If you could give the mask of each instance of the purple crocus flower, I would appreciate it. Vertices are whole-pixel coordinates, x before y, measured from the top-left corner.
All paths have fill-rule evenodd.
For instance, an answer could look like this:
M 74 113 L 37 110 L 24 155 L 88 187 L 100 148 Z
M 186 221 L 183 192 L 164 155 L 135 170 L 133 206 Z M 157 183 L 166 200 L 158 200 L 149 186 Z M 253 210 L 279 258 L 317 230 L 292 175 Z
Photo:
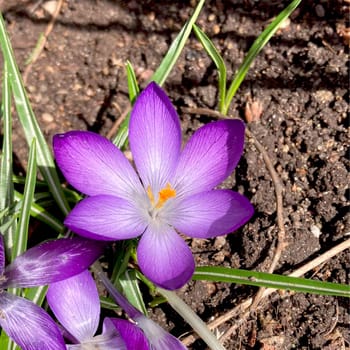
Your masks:
M 62 239 L 45 242 L 30 249 L 18 257 L 9 265 L 5 268 L 5 259 L 3 239 L 0 234 L 0 327 L 24 350 L 65 350 L 65 345 L 61 334 L 55 323 L 44 310 L 27 299 L 7 293 L 4 289 L 11 287 L 20 288 L 26 288 L 44 285 L 65 279 L 83 271 L 89 266 L 101 255 L 103 246 L 94 242 L 78 237 L 70 239 Z
M 90 132 L 74 131 L 55 136 L 53 144 L 57 163 L 68 181 L 80 191 L 89 196 L 76 205 L 65 220 L 65 224 L 73 231 L 88 238 L 108 240 L 123 240 L 141 236 L 137 251 L 138 264 L 145 275 L 156 284 L 167 289 L 177 289 L 184 285 L 192 276 L 194 269 L 194 261 L 191 251 L 178 232 L 197 238 L 208 238 L 230 233 L 248 221 L 253 213 L 253 208 L 247 198 L 233 191 L 213 189 L 232 173 L 242 154 L 244 142 L 244 123 L 239 120 L 227 120 L 210 123 L 197 130 L 181 151 L 181 129 L 178 115 L 167 96 L 153 81 L 138 97 L 130 117 L 129 140 L 137 172 L 133 168 L 121 151 L 105 138 Z
M 66 346 L 68 350 L 74 350 L 93 349 L 97 348 L 103 350 L 182 350 L 186 349 L 179 340 L 165 331 L 159 326 L 131 305 L 127 300 L 113 285 L 106 276 L 101 273 L 99 276 L 110 294 L 135 322 L 135 324 L 122 319 L 112 318 L 105 318 L 103 324 L 103 334 L 94 336 L 98 325 L 100 314 L 100 304 L 96 285 L 90 273 L 86 270 L 85 272 L 63 281 L 55 283 L 50 285 L 47 294 L 47 300 L 49 305 L 56 316 L 65 329 L 64 333 L 66 337 L 71 339 L 74 344 Z
M 94 336 L 98 327 L 100 316 L 100 304 L 99 297 L 95 282 L 92 277 L 89 271 L 87 270 L 73 277 L 50 285 L 47 294 L 47 300 L 49 305 L 64 329 L 63 334 L 74 344 L 66 345 L 68 350 L 81 349 L 120 350 L 149 350 L 147 340 L 140 328 L 128 321 L 121 319 L 105 318 L 103 324 L 103 331 L 101 335 Z

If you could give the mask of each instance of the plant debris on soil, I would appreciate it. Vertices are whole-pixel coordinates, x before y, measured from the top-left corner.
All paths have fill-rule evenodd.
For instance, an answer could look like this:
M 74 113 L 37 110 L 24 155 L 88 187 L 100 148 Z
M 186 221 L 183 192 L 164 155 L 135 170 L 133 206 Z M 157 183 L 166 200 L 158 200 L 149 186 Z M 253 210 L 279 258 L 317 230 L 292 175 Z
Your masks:
M 251 132 L 267 152 L 283 186 L 283 212 L 287 244 L 274 272 L 286 274 L 349 237 L 350 223 L 348 188 L 349 180 L 347 152 L 348 145 L 348 54 L 349 2 L 344 0 L 303 2 L 257 57 L 233 101 L 228 116 L 245 118 Z M 74 129 L 88 130 L 106 135 L 129 106 L 125 64 L 128 59 L 135 69 L 142 88 L 157 68 L 174 38 L 193 11 L 196 1 L 181 1 L 65 0 L 43 51 L 28 73 L 26 87 L 35 113 L 49 144 L 54 134 Z M 347 349 L 350 345 L 348 299 L 290 292 L 282 292 L 262 301 L 259 307 L 244 320 L 224 343 L 226 349 Z M 256 211 L 249 223 L 235 233 L 210 240 L 188 240 L 198 265 L 217 265 L 267 272 L 273 258 L 278 232 L 275 191 L 271 176 L 260 153 L 248 137 L 244 154 L 236 171 L 222 186 L 243 193 L 251 199 Z M 226 62 L 229 78 L 236 71 L 254 40 L 272 19 L 288 5 L 287 1 L 219 0 L 206 2 L 197 23 L 213 41 Z M 204 108 L 215 111 L 218 102 L 217 73 L 214 65 L 193 34 L 164 86 L 181 117 L 183 131 L 186 139 L 200 126 L 216 119 L 212 115 L 186 113 L 182 109 Z M 11 1 L 0 1 L 19 68 L 24 71 L 27 60 L 50 21 L 56 1 Z M 210 322 L 256 293 L 257 288 L 223 283 L 195 281 L 182 288 L 178 293 L 205 322 Z M 345 250 L 304 277 L 340 283 L 349 283 L 349 252 Z M 169 306 L 163 305 L 150 310 L 151 317 L 178 337 L 185 338 L 191 330 Z M 27 154 L 26 142 L 19 122 L 14 120 L 14 148 L 18 173 L 25 173 Z M 221 324 L 216 330 L 218 336 L 224 334 L 240 317 Z M 189 345 L 189 349 L 205 349 L 205 344 L 198 340 Z

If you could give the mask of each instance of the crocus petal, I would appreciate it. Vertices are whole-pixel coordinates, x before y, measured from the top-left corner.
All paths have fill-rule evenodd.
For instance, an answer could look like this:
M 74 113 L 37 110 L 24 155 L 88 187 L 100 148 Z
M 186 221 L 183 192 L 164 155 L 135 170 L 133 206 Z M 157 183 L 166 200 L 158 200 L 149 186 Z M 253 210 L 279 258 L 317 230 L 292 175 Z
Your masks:
M 122 339 L 125 345 L 127 350 L 149 350 L 148 341 L 141 329 L 134 324 L 126 320 L 113 318 L 105 318 L 103 325 L 103 332 L 109 332 L 111 327 L 114 327 L 117 331 Z
M 174 229 L 167 225 L 154 225 L 150 225 L 142 236 L 138 246 L 137 253 L 138 263 L 144 275 L 157 285 L 169 290 L 177 289 L 183 286 L 191 277 L 194 271 L 194 260 L 191 252 L 189 248 L 182 238 L 176 233 Z
M 0 326 L 23 350 L 64 350 L 66 349 L 63 338 L 57 326 L 54 322 L 44 310 L 36 305 L 32 302 L 20 297 L 9 294 L 3 291 L 0 295 L 0 311 L 1 309 Z
M 46 297 L 50 307 L 58 320 L 66 330 L 74 336 L 78 341 L 83 342 L 93 337 L 98 327 L 100 312 L 100 302 L 96 284 L 89 271 L 86 270 L 79 274 L 59 282 L 50 284 Z
M 181 130 L 178 116 L 168 97 L 156 83 L 152 82 L 146 88 L 137 99 L 131 114 L 130 121 L 129 134 L 130 146 L 137 169 L 144 185 L 149 186 L 156 193 L 165 186 L 173 172 L 178 160 L 181 146 Z
M 240 158 L 243 151 L 244 139 L 244 125 L 242 121 L 238 120 L 225 120 L 207 124 L 196 131 L 186 145 L 181 155 L 174 179 L 174 187 L 177 191 L 178 196 L 194 194 L 200 192 L 210 190 L 223 181 L 233 170 L 236 166 Z
M 65 225 L 73 231 L 85 237 L 109 240 L 117 240 L 134 238 L 142 234 L 146 227 L 146 221 L 142 220 L 140 212 L 133 203 L 124 199 L 113 196 L 105 195 L 100 195 L 87 198 L 78 203 L 65 219 Z
M 5 251 L 3 235 L 0 232 L 0 275 L 2 275 L 4 271 L 5 265 Z M 1 281 L 0 283 L 1 285 Z
M 4 286 L 9 287 L 21 287 L 23 288 L 44 285 L 60 281 L 75 275 L 85 270 L 102 254 L 104 246 L 101 242 L 92 241 L 78 237 L 62 239 L 48 241 L 29 249 L 24 253 L 16 258 L 13 262 L 5 268 L 5 273 L 6 281 Z
M 203 192 L 187 197 L 179 203 L 173 212 L 170 221 L 173 226 L 181 232 L 189 236 L 199 238 L 209 238 L 214 237 L 232 232 L 244 224 L 250 219 L 254 212 L 253 207 L 247 198 L 240 194 L 229 190 L 211 190 L 213 191 Z
M 144 316 L 140 316 L 135 319 L 136 323 L 144 332 L 150 344 L 150 348 L 153 350 L 165 350 L 163 349 L 172 350 L 183 350 L 187 349 L 178 339 L 167 332 L 161 328 L 161 327 L 151 320 Z
M 129 162 L 120 150 L 108 140 L 97 134 L 85 131 L 73 131 L 63 134 L 55 135 L 53 142 L 53 146 L 56 162 L 69 183 L 77 189 L 87 195 L 108 194 L 124 197 L 132 197 L 133 191 L 140 191 L 141 185 L 137 175 Z

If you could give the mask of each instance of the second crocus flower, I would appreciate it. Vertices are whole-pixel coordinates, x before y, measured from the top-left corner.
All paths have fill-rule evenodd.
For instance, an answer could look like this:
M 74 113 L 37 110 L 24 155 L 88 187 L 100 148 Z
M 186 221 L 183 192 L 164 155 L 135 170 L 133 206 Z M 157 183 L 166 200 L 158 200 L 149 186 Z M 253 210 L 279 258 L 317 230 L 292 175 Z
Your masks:
M 60 331 L 52 319 L 45 311 L 30 300 L 9 293 L 5 290 L 10 287 L 23 288 L 40 286 L 60 281 L 80 273 L 90 266 L 103 252 L 103 246 L 95 242 L 78 237 L 70 239 L 61 239 L 44 242 L 28 250 L 17 258 L 9 265 L 5 267 L 4 245 L 2 235 L 0 235 L 0 327 L 24 350 L 64 350 L 65 346 Z
M 50 285 L 47 294 L 47 300 L 49 305 L 59 321 L 64 328 L 63 334 L 72 344 L 66 345 L 67 349 L 72 350 L 96 349 L 105 350 L 149 350 L 148 342 L 142 331 L 134 324 L 123 319 L 105 318 L 103 324 L 103 332 L 99 335 L 95 335 L 100 319 L 100 302 L 96 285 L 90 273 L 86 270 L 78 275 L 65 280 Z

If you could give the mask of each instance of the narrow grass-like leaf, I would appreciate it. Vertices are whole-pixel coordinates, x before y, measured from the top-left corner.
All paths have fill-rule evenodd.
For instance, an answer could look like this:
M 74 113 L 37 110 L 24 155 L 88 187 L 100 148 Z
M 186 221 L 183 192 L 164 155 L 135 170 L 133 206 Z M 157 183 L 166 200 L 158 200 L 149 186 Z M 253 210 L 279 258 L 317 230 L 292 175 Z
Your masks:
M 116 305 L 115 301 L 110 298 L 104 297 L 105 296 L 100 296 L 100 300 L 101 308 L 102 308 L 114 311 L 117 310 L 118 310 L 121 308 L 117 305 Z
M 75 204 L 80 201 L 83 197 L 82 195 L 73 190 L 63 187 L 62 189 L 66 199 L 71 203 Z M 13 175 L 12 179 L 14 184 L 20 184 L 24 185 L 25 183 L 25 177 Z M 48 184 L 44 181 L 37 180 L 36 184 L 36 188 L 40 188 L 39 187 L 48 189 Z M 52 195 L 51 193 L 50 191 L 50 195 Z
M 19 216 L 18 224 L 16 227 L 16 231 L 14 235 L 14 243 L 11 251 L 8 257 L 12 258 L 9 260 L 13 261 L 15 257 L 19 255 L 26 250 L 27 244 L 27 239 L 29 222 L 30 212 L 30 205 L 33 199 L 35 186 L 36 176 L 36 141 L 34 137 L 30 149 L 28 164 L 27 177 L 25 185 L 24 194 L 21 209 Z M 5 333 L 1 333 L 0 341 L 3 349 L 14 350 L 19 348 Z M 19 290 L 12 288 L 7 291 L 14 294 L 19 294 Z M 12 182 L 12 175 L 11 180 Z
M 156 82 L 161 86 L 165 81 L 176 62 L 183 49 L 188 38 L 191 32 L 193 25 L 196 21 L 204 4 L 205 0 L 200 0 L 197 5 L 191 18 L 187 21 L 183 27 L 180 32 L 172 43 L 167 53 L 156 71 L 153 75 L 151 79 Z
M 27 176 L 24 191 L 23 199 L 16 232 L 11 257 L 11 262 L 19 255 L 23 253 L 27 249 L 28 233 L 30 215 L 31 207 L 33 201 L 36 181 L 37 172 L 36 155 L 36 139 L 33 137 L 30 149 L 28 163 Z
M 6 61 L 5 60 L 4 67 L 2 86 L 2 108 L 3 130 L 3 139 L 1 160 L 0 179 L 0 210 L 2 210 L 6 207 L 12 205 L 13 199 L 12 166 L 13 161 L 12 156 L 12 126 L 11 103 L 11 94 L 10 87 L 8 70 Z
M 128 132 L 130 116 L 130 113 L 129 113 L 125 120 L 122 122 L 120 126 L 117 134 L 113 141 L 114 144 L 120 149 L 121 149 L 127 145 L 128 139 Z
M 63 194 L 59 179 L 50 150 L 47 144 L 35 117 L 24 88 L 23 82 L 17 66 L 13 52 L 8 35 L 6 31 L 4 20 L 0 12 L 0 43 L 4 58 L 8 65 L 8 70 L 10 78 L 10 82 L 18 115 L 21 123 L 23 127 L 26 138 L 29 145 L 31 144 L 33 138 L 36 138 L 37 142 L 37 159 L 38 167 L 48 184 L 49 188 L 63 213 L 67 214 L 70 209 L 67 201 Z
M 25 65 L 29 65 L 33 60 L 35 58 L 36 58 L 42 49 L 42 44 L 45 39 L 45 37 L 44 33 L 40 33 L 39 37 L 33 51 L 32 51 L 27 59 L 26 58 Z
M 129 99 L 132 106 L 135 101 L 140 91 L 137 81 L 134 69 L 128 60 L 126 64 L 127 80 L 128 83 Z M 128 135 L 128 131 L 130 116 L 129 112 L 125 120 L 121 124 L 119 128 L 118 132 L 113 142 L 118 148 L 124 148 L 127 144 Z
M 195 23 L 204 4 L 205 0 L 200 0 L 191 17 L 185 24 L 173 42 L 158 68 L 151 78 L 151 81 L 155 81 L 160 85 L 162 85 L 168 76 L 171 70 L 175 64 L 184 47 L 187 40 L 191 32 L 193 24 Z M 133 103 L 139 92 L 135 74 L 130 63 L 128 61 L 126 66 L 127 72 L 130 102 Z M 123 121 L 113 142 L 118 148 L 123 148 L 127 144 L 128 136 L 128 128 L 130 115 Z
M 132 105 L 135 101 L 140 91 L 139 86 L 137 81 L 135 72 L 129 60 L 128 62 L 127 60 L 126 64 L 127 78 L 129 95 L 129 99 Z
M 282 11 L 272 22 L 261 34 L 255 41 L 249 50 L 243 62 L 239 68 L 226 94 L 225 107 L 221 112 L 222 114 L 226 115 L 233 97 L 244 79 L 248 71 L 251 64 L 262 49 L 279 28 L 283 21 L 287 19 L 290 15 L 297 7 L 300 4 L 301 0 L 293 0 L 287 8 Z
M 292 277 L 268 273 L 235 269 L 224 267 L 216 267 L 205 266 L 201 267 L 197 267 L 193 277 L 194 280 L 207 280 L 219 282 L 225 282 L 249 285 L 261 287 L 289 290 L 300 292 L 324 295 L 340 296 L 345 297 L 350 297 L 350 286 L 347 285 L 320 281 L 303 278 Z
M 0 225 L 0 232 L 6 232 L 10 227 L 11 226 L 13 225 L 16 219 L 16 215 L 12 215 L 9 219 L 9 220 L 5 222 L 6 223 Z
M 151 294 L 154 294 L 156 291 L 156 286 L 147 278 L 138 270 L 135 270 L 136 276 L 139 280 L 143 282 L 148 288 Z M 136 259 L 133 260 L 136 261 Z
M 16 222 L 13 218 L 14 190 L 12 179 L 13 164 L 12 149 L 12 126 L 11 103 L 11 92 L 7 62 L 5 60 L 4 64 L 4 68 L 2 86 L 2 106 L 3 128 L 3 137 L 2 152 L 0 168 L 0 212 L 8 208 L 7 216 L 2 219 L 0 217 L 0 224 L 4 225 L 10 223 L 2 232 L 5 238 L 5 248 L 7 256 L 9 255 L 14 243 L 14 238 L 13 238 L 16 228 Z
M 12 341 L 10 346 L 9 342 L 11 341 L 10 339 L 4 331 L 2 329 L 0 337 L 0 343 L 3 349 L 6 350 L 11 350 L 13 342 L 12 344 Z
M 141 291 L 140 291 L 138 283 L 136 276 L 135 270 L 126 270 L 124 274 L 120 279 L 120 283 L 123 289 L 124 294 L 127 298 L 130 303 L 145 315 L 147 316 L 147 310 L 144 303 Z
M 21 205 L 22 204 L 16 201 L 15 201 L 11 207 L 6 207 L 4 210 L 0 211 L 0 221 L 7 216 L 10 216 L 11 218 L 15 216 L 18 216 Z M 8 214 L 11 213 L 11 215 Z
M 15 184 L 19 184 L 24 185 L 26 180 L 26 178 L 25 176 L 13 175 L 12 178 L 13 183 Z M 46 182 L 44 181 L 37 180 L 36 185 L 37 188 L 42 187 L 48 188 L 48 186 Z
M 48 225 L 49 226 L 58 233 L 61 234 L 65 231 L 65 227 L 61 221 L 54 216 L 50 214 L 47 210 L 40 205 L 32 201 L 30 211 L 30 215 L 34 218 Z M 23 201 L 23 195 L 16 191 L 15 194 L 15 199 L 19 201 Z
M 31 300 L 36 304 L 40 306 L 41 306 L 44 301 L 48 287 L 46 286 L 40 286 L 38 287 L 25 289 L 25 297 L 30 300 Z
M 205 33 L 194 23 L 193 28 L 194 32 L 197 38 L 201 43 L 204 48 L 213 61 L 215 65 L 218 70 L 218 78 L 219 100 L 219 111 L 222 112 L 225 108 L 226 84 L 226 67 L 224 61 L 222 57 L 217 50 L 213 43 Z
M 130 257 L 132 253 L 135 248 L 135 244 L 133 240 L 130 240 L 126 241 L 122 241 L 116 242 L 116 251 L 115 258 L 113 262 L 114 267 L 112 272 L 111 279 L 112 283 L 116 285 L 116 286 L 120 286 L 119 282 L 120 278 L 125 272 L 127 270 Z

